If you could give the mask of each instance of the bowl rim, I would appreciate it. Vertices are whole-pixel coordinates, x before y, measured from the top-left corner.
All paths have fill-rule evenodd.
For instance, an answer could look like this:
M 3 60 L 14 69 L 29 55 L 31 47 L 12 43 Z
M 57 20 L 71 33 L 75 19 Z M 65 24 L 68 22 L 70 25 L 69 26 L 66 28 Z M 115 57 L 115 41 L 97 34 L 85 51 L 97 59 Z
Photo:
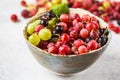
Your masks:
M 111 36 L 111 31 L 107 28 L 109 32 L 108 39 L 105 45 L 95 50 L 93 50 L 89 52 L 88 52 L 85 54 L 77 54 L 67 55 L 63 55 L 53 54 L 39 48 L 30 43 L 27 39 L 26 35 L 27 33 L 26 34 L 26 29 L 29 23 L 30 23 L 39 17 L 40 17 L 40 14 L 46 13 L 44 12 L 42 13 L 37 14 L 37 16 L 32 17 L 28 22 L 27 24 L 26 22 L 26 25 L 23 30 L 23 35 L 25 39 L 26 42 L 31 46 L 41 52 L 45 53 L 45 54 L 57 57 L 73 57 L 85 55 L 94 54 L 94 53 L 99 51 L 106 47 L 108 47 L 106 46 L 110 43 L 112 35 Z M 109 25 L 100 18 L 85 10 L 81 9 L 79 9 L 87 12 L 90 14 L 91 14 L 96 17 L 99 21 L 104 22 L 104 24 Z

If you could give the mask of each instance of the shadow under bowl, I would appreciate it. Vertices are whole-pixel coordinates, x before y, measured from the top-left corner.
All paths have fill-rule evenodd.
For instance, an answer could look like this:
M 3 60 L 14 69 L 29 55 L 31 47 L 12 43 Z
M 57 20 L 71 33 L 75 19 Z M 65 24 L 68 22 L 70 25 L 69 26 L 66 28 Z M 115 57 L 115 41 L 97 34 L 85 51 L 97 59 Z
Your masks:
M 106 44 L 102 47 L 98 49 L 87 53 L 88 54 L 78 55 L 67 55 L 63 56 L 61 55 L 51 54 L 39 48 L 38 48 L 30 43 L 27 39 L 27 34 L 26 29 L 27 25 L 36 19 L 37 19 L 43 14 L 45 14 L 43 13 L 41 14 L 39 14 L 31 19 L 28 23 L 23 31 L 25 40 L 31 52 L 37 61 L 44 67 L 50 70 L 59 74 L 61 74 L 65 75 L 77 73 L 82 71 L 86 69 L 94 63 L 103 53 L 107 47 L 109 43 L 111 38 L 111 34 L 109 32 L 108 39 L 108 40 Z M 88 14 L 92 16 L 93 16 L 95 15 L 93 15 L 87 11 L 86 11 L 82 9 L 72 9 L 71 7 L 70 12 L 70 14 L 73 14 L 77 12 L 80 16 L 85 15 L 83 14 Z M 100 24 L 102 27 L 106 27 L 107 25 L 103 20 L 95 16 L 98 20 L 99 20 Z

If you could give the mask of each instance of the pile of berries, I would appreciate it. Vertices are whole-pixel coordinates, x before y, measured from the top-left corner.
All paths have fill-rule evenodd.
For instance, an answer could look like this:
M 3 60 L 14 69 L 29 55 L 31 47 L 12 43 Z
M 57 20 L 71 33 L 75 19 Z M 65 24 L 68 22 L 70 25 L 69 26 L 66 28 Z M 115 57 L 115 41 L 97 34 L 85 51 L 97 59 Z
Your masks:
M 100 1 L 102 2 L 95 0 L 35 0 L 36 2 L 35 4 L 31 3 L 32 4 L 28 4 L 25 0 L 21 0 L 21 3 L 20 3 L 24 8 L 25 6 L 25 9 L 21 11 L 21 16 L 24 18 L 29 18 L 34 16 L 34 14 L 35 16 L 37 12 L 40 12 L 44 10 L 51 10 L 52 6 L 57 5 L 55 4 L 63 3 L 67 5 L 71 8 L 82 8 L 89 11 L 95 15 L 101 17 L 104 21 L 109 23 L 110 22 L 114 20 L 116 20 L 118 24 L 119 25 L 120 25 L 120 2 L 111 2 L 110 0 Z M 18 22 L 18 18 L 16 14 L 12 14 L 14 15 L 11 15 L 11 20 L 14 22 Z M 114 29 L 111 30 L 118 34 L 120 34 L 120 28 L 119 28 L 120 26 L 116 26 Z M 111 23 L 110 24 L 111 26 Z
M 120 34 L 120 2 L 116 2 L 112 1 L 112 2 L 109 0 L 104 0 L 100 2 L 101 1 L 93 0 L 86 0 L 78 1 L 80 0 L 73 1 L 75 0 L 69 0 L 69 6 L 75 8 L 82 8 L 89 11 L 95 15 L 103 19 L 104 21 L 109 23 L 109 27 L 107 28 L 110 28 L 110 30 L 114 31 L 116 34 Z M 117 21 L 117 22 L 119 26 L 115 26 L 113 23 L 110 22 L 114 20 Z M 113 27 L 111 30 L 111 24 L 112 24 L 112 28 L 114 25 L 114 30 Z
M 40 18 L 28 24 L 26 31 L 27 31 L 28 37 L 28 41 L 32 44 L 43 50 L 44 50 L 52 54 L 65 55 L 73 55 L 86 54 L 86 53 L 97 49 L 103 46 L 107 43 L 108 39 L 109 32 L 107 28 L 102 28 L 100 25 L 98 20 L 94 17 L 87 14 L 80 17 L 77 13 L 70 15 L 66 13 L 61 14 L 60 16 L 56 16 L 52 11 L 49 11 L 47 12 L 41 16 L 40 17 Z

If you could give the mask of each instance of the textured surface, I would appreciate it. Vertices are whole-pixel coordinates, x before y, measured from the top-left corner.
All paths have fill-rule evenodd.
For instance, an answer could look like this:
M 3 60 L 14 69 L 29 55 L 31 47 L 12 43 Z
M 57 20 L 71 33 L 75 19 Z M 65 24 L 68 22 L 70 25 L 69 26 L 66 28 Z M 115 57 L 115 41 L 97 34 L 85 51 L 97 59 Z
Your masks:
M 0 80 L 57 80 L 55 79 L 60 80 L 120 80 L 120 40 L 120 35 L 116 35 L 113 33 L 112 32 L 112 36 L 113 34 L 111 42 L 107 49 L 98 61 L 94 64 L 88 69 L 73 76 L 67 77 L 63 77 L 53 74 L 38 64 L 38 63 L 33 57 L 28 49 L 23 37 L 22 31 L 25 24 L 28 20 L 23 20 L 23 18 L 19 18 L 21 19 L 21 22 L 19 23 L 12 23 L 9 18 L 11 13 L 16 13 L 19 15 L 20 15 L 21 7 L 19 3 L 20 3 L 20 0 L 11 0 L 13 1 L 5 0 L 1 0 L 0 3 L 0 11 L 1 9 L 0 16 L 0 25 L 1 23 L 0 30 L 0 70 Z

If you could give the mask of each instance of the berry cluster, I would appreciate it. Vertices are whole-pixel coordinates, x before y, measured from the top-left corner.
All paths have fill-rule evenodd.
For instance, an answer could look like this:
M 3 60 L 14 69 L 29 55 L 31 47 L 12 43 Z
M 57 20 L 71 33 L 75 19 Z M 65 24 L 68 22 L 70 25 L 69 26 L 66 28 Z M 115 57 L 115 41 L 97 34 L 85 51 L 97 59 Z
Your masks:
M 108 38 L 109 32 L 107 28 L 102 28 L 99 23 L 99 22 L 95 17 L 91 16 L 87 15 L 89 14 L 83 15 L 81 18 L 78 13 L 71 15 L 70 15 L 66 13 L 61 14 L 60 16 L 56 16 L 52 11 L 49 11 L 44 14 L 45 15 L 40 16 L 40 19 L 34 21 L 27 26 L 28 40 L 31 43 L 39 48 L 43 49 L 41 50 L 45 50 L 48 52 L 52 54 L 65 55 L 72 55 L 85 54 L 90 51 L 95 50 L 105 45 L 108 40 Z
M 51 8 L 55 5 L 60 3 L 64 3 L 65 4 L 69 6 L 67 7 L 74 8 L 81 8 L 85 9 L 89 11 L 95 15 L 100 17 L 106 22 L 110 22 L 114 20 L 116 20 L 118 24 L 119 25 L 120 25 L 120 2 L 114 2 L 109 0 L 103 1 L 99 2 L 101 1 L 93 0 L 36 0 L 36 2 L 34 5 L 33 3 L 29 4 L 24 0 L 21 0 L 21 6 L 25 7 L 25 9 L 21 11 L 21 16 L 25 18 L 29 18 L 35 15 L 36 15 L 37 12 L 41 12 L 45 10 L 51 10 Z M 17 22 L 18 20 L 18 18 L 16 14 L 12 14 L 14 15 L 11 15 L 11 19 L 13 22 Z M 120 26 L 119 26 L 118 26 L 114 28 L 114 31 L 112 28 L 112 31 L 116 32 L 114 33 L 120 34 L 119 31 L 120 33 L 120 29 L 119 28 Z
M 120 34 L 120 26 L 116 26 L 112 23 L 109 23 L 108 27 L 112 32 L 113 30 L 116 34 Z

